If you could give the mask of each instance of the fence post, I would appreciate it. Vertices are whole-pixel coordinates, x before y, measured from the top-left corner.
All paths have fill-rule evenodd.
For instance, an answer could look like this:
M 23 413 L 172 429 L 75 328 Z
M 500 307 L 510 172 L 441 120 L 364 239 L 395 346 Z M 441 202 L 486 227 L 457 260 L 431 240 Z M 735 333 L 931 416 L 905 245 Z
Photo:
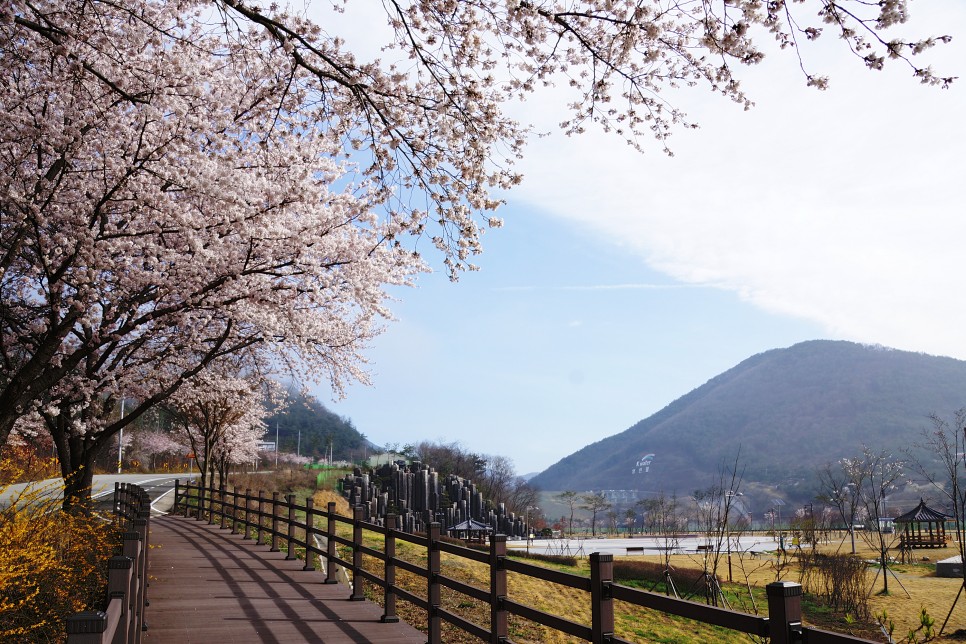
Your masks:
M 141 535 L 136 531 L 129 531 L 122 534 L 122 554 L 132 560 L 133 564 L 132 572 L 127 590 L 127 595 L 131 612 L 129 638 L 129 642 L 138 642 L 137 626 L 142 617 L 138 600 L 139 588 L 141 581 L 139 572 L 137 568 L 141 561 Z
M 225 500 L 226 492 L 224 485 L 219 485 L 219 504 L 218 524 L 220 529 L 224 529 L 226 526 Z M 209 504 L 210 524 L 215 524 L 215 502 L 214 491 L 212 488 Z
M 278 527 L 278 515 L 279 493 L 276 491 L 272 493 L 272 502 L 271 541 L 270 552 L 279 552 L 278 542 L 279 540 Z
M 129 592 L 134 563 L 131 558 L 123 556 L 113 556 L 108 561 L 108 595 L 113 599 L 116 595 L 120 595 L 122 610 L 117 630 L 124 633 L 124 641 L 127 642 L 131 628 L 131 623 L 133 612 L 132 598 Z
M 176 479 L 175 482 L 174 495 L 174 499 L 171 514 L 177 514 L 180 490 L 179 489 L 179 479 Z
M 384 576 L 384 613 L 380 620 L 385 623 L 396 623 L 400 620 L 396 614 L 395 571 L 395 565 L 393 561 L 396 551 L 395 531 L 398 526 L 398 517 L 394 514 L 388 514 L 385 519 L 385 531 L 384 553 L 385 557 Z
M 203 520 L 203 515 L 205 495 L 205 485 L 203 480 L 198 483 L 198 492 L 197 515 L 196 520 L 200 521 Z
M 121 494 L 121 482 L 115 482 L 114 488 L 113 503 L 113 507 L 115 518 L 115 523 L 117 522 L 116 520 L 120 514 Z
M 137 562 L 139 555 L 139 550 L 140 534 L 135 531 L 129 531 L 122 534 L 122 552 L 123 556 L 128 557 Z
M 149 536 L 148 519 L 142 517 L 133 520 L 134 529 L 138 535 L 140 544 L 140 550 L 135 571 L 138 579 L 137 596 L 135 600 L 135 610 L 140 627 L 139 631 L 146 631 L 148 627 L 144 613 L 144 609 L 148 604 L 146 594 L 148 582 L 147 567 L 147 559 L 149 547 L 148 540 Z M 139 634 L 135 641 L 141 641 Z
M 150 554 L 150 535 L 151 513 L 150 497 L 142 489 L 143 508 L 139 518 L 144 519 L 144 531 L 142 541 L 144 550 L 141 573 L 146 586 L 150 585 L 148 582 L 148 574 Z M 149 605 L 149 601 L 145 600 L 145 605 Z
M 67 644 L 102 644 L 102 635 L 107 629 L 107 614 L 100 611 L 87 611 L 70 615 L 66 619 Z
M 260 489 L 258 492 L 257 515 L 258 519 L 258 524 L 256 532 L 256 543 L 261 545 L 261 542 L 264 525 L 264 492 Z
M 224 528 L 225 510 L 225 497 L 226 495 L 224 483 L 219 479 L 219 485 L 217 489 L 219 493 L 218 503 L 219 521 L 220 527 Z M 212 476 L 209 488 L 208 509 L 210 518 L 208 523 L 215 524 L 215 496 L 216 490 Z
M 314 547 L 314 500 L 310 497 L 306 497 L 305 504 L 306 511 L 305 522 L 305 541 L 306 545 L 304 571 L 314 570 L 314 562 L 315 556 Z
M 335 510 L 336 506 L 336 502 L 328 502 L 327 507 L 327 520 L 326 533 L 327 537 L 326 550 L 326 555 L 327 559 L 326 566 L 326 578 L 324 583 L 329 584 L 338 584 L 337 571 L 338 566 L 334 561 L 336 554 L 336 541 L 335 543 L 336 527 Z
M 139 507 L 140 517 L 149 518 L 152 507 L 152 502 L 150 497 L 146 491 L 140 488 L 138 488 L 140 498 L 139 501 Z
M 507 595 L 507 573 L 505 567 L 505 561 L 507 549 L 506 543 L 507 537 L 502 534 L 491 535 L 490 546 L 490 555 L 489 559 L 490 573 L 491 643 L 496 644 L 507 641 L 508 633 L 508 614 L 504 606 L 504 600 Z
M 239 497 L 239 486 L 233 486 L 232 489 L 231 516 L 231 534 L 237 534 L 237 528 L 239 513 L 239 507 L 238 503 Z
M 188 517 L 188 509 L 189 503 L 187 502 L 191 500 L 191 479 L 187 479 L 184 483 L 184 492 L 181 493 L 184 497 L 181 501 L 182 508 L 181 511 L 185 519 L 189 518 Z
M 122 607 L 122 612 L 118 620 L 113 639 L 111 640 L 110 644 L 127 644 L 129 631 L 132 625 L 129 623 L 130 613 L 126 607 L 127 597 L 125 591 L 115 591 L 107 593 L 107 599 L 108 605 L 114 601 L 121 603 Z
M 244 521 L 244 527 L 243 540 L 251 540 L 250 529 L 250 518 L 251 520 L 250 503 L 251 489 L 246 487 L 244 498 L 245 502 Z
M 428 611 L 428 644 L 441 644 L 441 618 L 439 614 L 439 609 L 441 605 L 441 591 L 438 578 L 441 571 L 441 554 L 437 542 L 440 536 L 440 523 L 433 522 L 428 525 L 427 536 L 427 573 L 428 585 L 427 589 Z
M 353 520 L 352 573 L 352 593 L 350 597 L 350 601 L 362 601 L 365 599 L 364 592 L 364 579 L 360 573 L 363 565 L 361 548 L 362 544 L 362 524 L 364 513 L 364 509 L 362 505 L 353 506 Z
M 801 602 L 802 588 L 800 583 L 785 581 L 779 581 L 766 584 L 766 593 L 768 605 L 770 643 L 775 644 L 790 644 L 801 641 Z
M 295 494 L 290 494 L 286 496 L 286 502 L 288 505 L 288 518 L 287 541 L 287 549 L 286 560 L 293 560 L 297 558 L 295 551 Z
M 609 641 L 614 632 L 614 611 L 611 585 L 613 581 L 613 554 L 595 552 L 590 554 L 591 588 L 592 616 L 592 643 L 599 644 Z

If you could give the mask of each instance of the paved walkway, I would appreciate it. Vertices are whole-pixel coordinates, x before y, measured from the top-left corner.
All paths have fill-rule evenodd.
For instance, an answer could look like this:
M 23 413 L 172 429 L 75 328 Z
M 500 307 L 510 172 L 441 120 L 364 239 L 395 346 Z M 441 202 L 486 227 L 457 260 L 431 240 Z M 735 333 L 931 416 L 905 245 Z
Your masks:
M 207 523 L 175 516 L 152 518 L 150 536 L 148 606 L 145 612 L 148 629 L 143 640 L 146 644 L 177 644 L 231 642 L 235 644 L 262 643 L 321 642 L 328 644 L 359 642 L 425 643 L 427 637 L 405 623 L 386 624 L 379 621 L 383 610 L 369 601 L 349 601 L 350 590 L 343 584 L 323 585 L 323 573 L 303 570 L 304 561 L 286 560 L 284 554 L 270 552 L 268 545 L 259 545 Z

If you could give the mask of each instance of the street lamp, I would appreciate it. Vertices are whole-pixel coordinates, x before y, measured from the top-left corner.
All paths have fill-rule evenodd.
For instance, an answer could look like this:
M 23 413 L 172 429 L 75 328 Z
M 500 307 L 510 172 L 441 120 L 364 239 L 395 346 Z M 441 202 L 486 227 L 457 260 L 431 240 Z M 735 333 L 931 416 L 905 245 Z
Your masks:
M 775 499 L 777 509 L 778 519 L 778 531 L 780 550 L 784 551 L 784 540 L 782 528 L 781 511 L 781 507 L 785 503 L 780 499 Z
M 731 552 L 730 533 L 729 516 L 732 498 L 738 496 L 743 496 L 743 493 L 739 492 L 730 491 L 725 494 L 726 499 L 725 510 L 724 525 L 726 539 L 728 566 L 728 580 L 730 584 L 733 581 L 732 576 L 732 563 Z
M 527 551 L 528 555 L 531 542 L 533 538 L 532 529 L 530 520 L 530 516 L 531 510 L 540 510 L 540 508 L 536 506 L 526 506 L 525 516 L 526 516 L 527 544 Z

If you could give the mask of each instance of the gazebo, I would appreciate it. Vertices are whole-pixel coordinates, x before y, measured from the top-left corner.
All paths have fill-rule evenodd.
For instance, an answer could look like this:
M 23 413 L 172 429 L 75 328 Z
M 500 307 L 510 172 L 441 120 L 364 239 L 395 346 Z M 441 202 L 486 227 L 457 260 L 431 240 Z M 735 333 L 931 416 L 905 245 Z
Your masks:
M 946 546 L 947 538 L 945 532 L 945 523 L 949 516 L 928 507 L 922 498 L 919 505 L 912 510 L 893 519 L 897 530 L 901 529 L 899 548 L 904 551 L 916 548 L 940 548 Z
M 490 525 L 479 522 L 472 519 L 468 519 L 447 529 L 447 532 L 453 537 L 471 541 L 485 542 L 487 534 L 493 531 Z

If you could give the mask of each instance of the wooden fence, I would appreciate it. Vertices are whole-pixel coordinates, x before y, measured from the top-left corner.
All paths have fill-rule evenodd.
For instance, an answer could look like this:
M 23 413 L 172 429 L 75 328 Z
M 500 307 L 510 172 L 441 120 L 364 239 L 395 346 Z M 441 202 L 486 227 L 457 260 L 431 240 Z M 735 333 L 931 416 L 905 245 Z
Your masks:
M 801 585 L 793 582 L 776 582 L 766 585 L 769 618 L 743 613 L 616 584 L 612 577 L 613 555 L 601 553 L 590 554 L 590 578 L 562 572 L 508 558 L 505 535 L 491 536 L 488 553 L 441 540 L 439 523 L 431 524 L 427 535 L 407 534 L 398 529 L 398 516 L 388 515 L 385 527 L 364 522 L 362 506 L 354 508 L 352 519 L 335 513 L 335 503 L 329 503 L 326 510 L 314 509 L 311 497 L 297 505 L 294 495 L 282 497 L 277 493 L 253 495 L 251 490 L 202 488 L 190 482 L 184 488 L 176 481 L 174 512 L 222 526 L 279 552 L 283 545 L 290 560 L 300 548 L 305 553 L 305 570 L 315 569 L 315 559 L 321 557 L 325 562 L 325 583 L 337 583 L 339 566 L 352 573 L 351 600 L 365 600 L 364 587 L 367 582 L 382 590 L 384 601 L 383 621 L 398 621 L 395 602 L 402 599 L 427 612 L 428 643 L 440 644 L 442 620 L 487 642 L 508 642 L 508 618 L 511 614 L 594 643 L 630 643 L 614 634 L 614 600 L 620 601 L 760 637 L 776 643 L 840 644 L 869 641 L 809 627 L 801 624 Z M 534 608 L 507 596 L 507 573 L 519 574 L 587 592 L 593 618 L 588 626 Z M 442 575 L 440 554 L 444 553 L 489 565 L 489 587 L 482 589 Z M 444 587 L 490 605 L 489 625 L 476 624 L 442 607 L 440 590 Z M 426 550 L 426 568 L 396 557 L 396 543 L 403 540 Z M 396 585 L 396 570 L 405 570 L 426 580 L 426 595 L 414 594 Z M 363 545 L 363 531 L 383 535 L 382 551 Z M 379 576 L 363 569 L 363 556 L 382 561 L 383 575 Z M 343 558 L 336 548 L 341 544 L 350 554 Z M 351 530 L 351 539 L 338 535 L 340 523 L 345 534 Z M 324 545 L 316 545 L 316 536 Z
M 74 614 L 66 619 L 67 644 L 140 644 L 142 631 L 147 629 L 144 617 L 146 602 L 150 508 L 151 499 L 143 489 L 135 485 L 117 483 L 114 489 L 114 513 L 115 521 L 123 531 L 122 555 L 111 557 L 108 562 L 108 603 L 105 611 L 89 611 Z

